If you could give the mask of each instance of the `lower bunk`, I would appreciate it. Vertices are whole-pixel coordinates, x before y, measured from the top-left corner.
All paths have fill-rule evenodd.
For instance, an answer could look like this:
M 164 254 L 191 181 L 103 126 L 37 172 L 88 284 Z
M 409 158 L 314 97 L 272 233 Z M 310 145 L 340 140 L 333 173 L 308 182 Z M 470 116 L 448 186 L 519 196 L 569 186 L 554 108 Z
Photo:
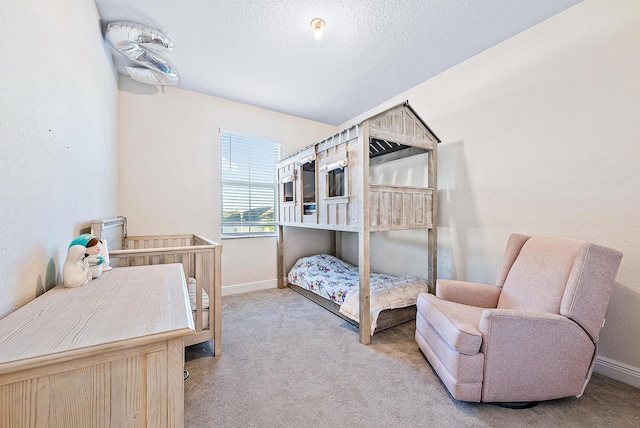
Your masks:
M 331 255 L 321 254 L 299 259 L 290 271 L 287 278 L 290 288 L 354 325 L 359 327 L 359 268 Z M 371 272 L 370 281 L 371 335 L 416 318 L 416 303 L 418 294 L 428 292 L 427 280 L 413 276 L 405 276 L 399 277 Z

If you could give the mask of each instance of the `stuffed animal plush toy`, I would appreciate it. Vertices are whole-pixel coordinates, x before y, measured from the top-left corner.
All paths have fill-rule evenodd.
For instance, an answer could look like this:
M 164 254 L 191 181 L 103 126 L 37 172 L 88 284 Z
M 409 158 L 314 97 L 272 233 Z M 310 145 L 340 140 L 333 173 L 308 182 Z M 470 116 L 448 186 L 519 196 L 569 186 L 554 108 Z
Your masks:
M 92 278 L 96 278 L 100 276 L 103 270 L 104 263 L 105 259 L 102 255 L 102 251 L 103 247 L 101 241 L 94 237 L 88 242 L 85 253 L 86 258 L 87 258 L 92 275 Z
M 75 238 L 70 244 L 68 250 L 67 258 L 63 267 L 63 280 L 65 287 L 77 287 L 85 284 L 94 278 L 99 276 L 102 271 L 102 266 L 104 259 L 100 254 L 102 248 L 100 241 L 94 236 L 90 234 L 84 234 Z

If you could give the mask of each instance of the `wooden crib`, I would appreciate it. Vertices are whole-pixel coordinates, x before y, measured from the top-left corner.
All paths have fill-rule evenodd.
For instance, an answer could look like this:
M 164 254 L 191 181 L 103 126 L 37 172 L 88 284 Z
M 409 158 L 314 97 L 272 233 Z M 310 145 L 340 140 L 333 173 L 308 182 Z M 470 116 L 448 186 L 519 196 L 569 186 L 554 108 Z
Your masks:
M 213 351 L 216 356 L 221 355 L 221 259 L 222 245 L 199 235 L 193 234 L 138 236 L 128 236 L 126 217 L 117 217 L 108 219 L 91 221 L 92 234 L 107 241 L 108 253 L 111 267 L 118 268 L 133 266 L 174 263 L 182 263 L 188 286 L 196 333 L 183 338 L 186 346 L 213 340 Z

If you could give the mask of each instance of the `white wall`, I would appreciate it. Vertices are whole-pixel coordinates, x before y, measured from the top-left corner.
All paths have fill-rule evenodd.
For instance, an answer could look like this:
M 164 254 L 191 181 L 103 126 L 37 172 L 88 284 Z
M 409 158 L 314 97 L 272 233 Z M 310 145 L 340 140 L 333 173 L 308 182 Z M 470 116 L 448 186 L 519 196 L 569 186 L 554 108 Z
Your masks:
M 120 212 L 115 214 L 127 216 L 130 234 L 198 233 L 223 244 L 223 285 L 225 293 L 233 289 L 243 290 L 276 286 L 276 237 L 220 240 L 220 154 L 219 129 L 275 138 L 282 141 L 282 154 L 285 156 L 336 131 L 335 127 L 168 86 L 164 94 L 150 87 L 120 76 Z M 309 242 L 313 248 L 329 247 L 328 238 Z
M 435 77 L 341 126 L 347 126 L 406 99 L 440 138 L 438 172 L 439 188 L 438 277 L 494 283 L 509 233 L 574 237 L 612 247 L 624 253 L 599 345 L 600 365 L 598 370 L 612 375 L 602 363 L 609 363 L 617 370 L 630 372 L 631 378 L 621 379 L 640 387 L 640 212 L 640 1 L 625 1 L 587 0 L 562 13 Z M 424 255 L 416 251 L 414 265 L 423 263 Z M 394 259 L 388 258 L 381 261 L 391 267 Z
M 0 317 L 5 316 L 61 281 L 61 269 L 69 242 L 93 219 L 117 210 L 117 86 L 111 59 L 103 43 L 99 20 L 94 2 L 90 0 L 58 0 L 54 2 L 31 0 L 1 0 L 0 5 L 0 65 L 2 72 L 0 83 L 0 144 L 2 148 L 0 159 L 0 295 Z

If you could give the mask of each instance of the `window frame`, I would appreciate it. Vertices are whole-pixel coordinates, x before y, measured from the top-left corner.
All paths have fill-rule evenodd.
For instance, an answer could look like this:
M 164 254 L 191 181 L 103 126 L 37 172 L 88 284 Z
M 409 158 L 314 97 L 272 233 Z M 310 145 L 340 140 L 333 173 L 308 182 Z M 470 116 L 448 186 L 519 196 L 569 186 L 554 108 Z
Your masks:
M 276 163 L 281 159 L 282 141 L 276 138 L 229 130 L 220 128 L 219 132 L 220 154 L 220 227 L 221 239 L 230 239 L 264 237 L 275 237 L 277 233 L 277 199 L 278 185 Z M 268 189 L 273 196 L 272 205 L 267 208 L 266 213 L 270 210 L 273 214 L 273 219 L 267 222 L 255 221 L 225 221 L 225 208 L 229 207 L 229 199 L 235 197 L 239 199 L 243 198 L 242 192 L 228 193 L 229 188 L 246 188 L 247 197 L 243 207 L 238 206 L 234 212 L 239 212 L 242 219 L 244 212 L 264 207 L 253 207 L 252 190 L 261 189 L 262 193 Z M 224 171 L 231 171 L 235 162 L 233 152 L 239 150 L 239 145 L 248 145 L 247 159 L 240 157 L 239 162 L 243 164 L 240 171 L 247 169 L 248 179 L 239 179 L 231 176 L 231 172 L 227 176 Z M 262 162 L 251 162 L 252 156 L 260 151 L 273 152 L 273 162 L 266 160 Z M 236 227 L 246 227 L 248 231 L 228 232 L 224 231 Z M 270 166 L 272 172 L 269 181 L 264 181 L 266 172 Z M 257 181 L 251 181 L 251 170 L 256 171 Z M 256 145 L 269 144 L 270 146 L 259 149 Z M 268 227 L 269 231 L 259 231 L 254 229 Z M 239 210 L 245 208 L 243 212 Z
M 350 160 L 347 152 L 340 152 L 322 159 L 318 166 L 320 174 L 325 177 L 319 178 L 323 181 L 324 191 L 320 196 L 323 200 L 323 204 L 328 204 L 349 203 L 351 195 L 350 192 Z M 343 160 L 347 161 L 347 165 L 340 169 L 343 169 L 344 176 L 343 181 L 343 195 L 339 196 L 329 196 L 329 171 L 323 170 L 324 167 L 335 162 L 341 161 Z

